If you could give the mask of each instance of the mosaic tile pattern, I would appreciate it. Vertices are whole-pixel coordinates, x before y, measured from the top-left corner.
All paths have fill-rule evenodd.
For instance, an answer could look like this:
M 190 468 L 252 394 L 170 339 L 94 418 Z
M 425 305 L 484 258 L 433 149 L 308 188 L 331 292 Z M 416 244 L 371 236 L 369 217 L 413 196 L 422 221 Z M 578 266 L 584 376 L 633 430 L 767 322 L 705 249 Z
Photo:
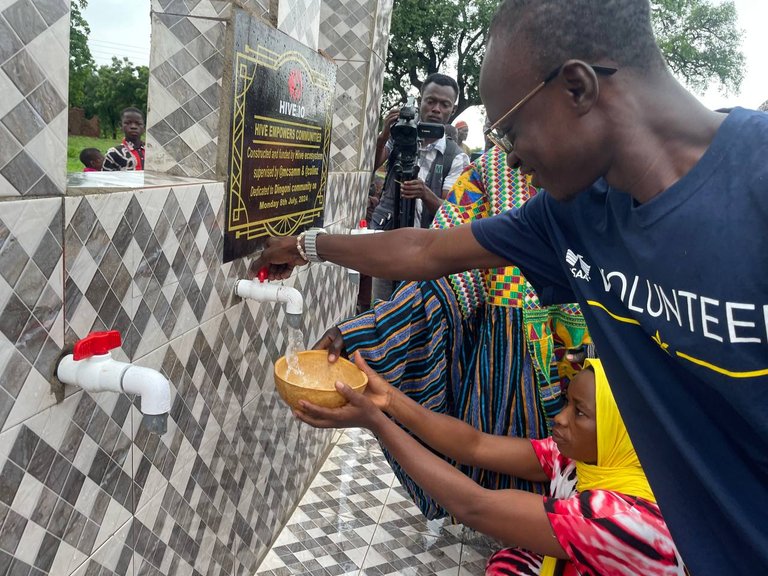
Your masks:
M 324 219 L 323 226 L 327 229 L 331 226 L 339 221 L 339 215 L 343 211 L 340 204 L 345 196 L 347 173 L 333 172 L 329 172 L 326 186 L 325 197 L 325 205 L 323 217 Z
M 30 0 L 0 0 L 0 114 L 0 196 L 38 196 L 61 195 L 65 189 L 67 122 L 69 7 L 68 0 L 49 0 L 37 2 Z
M 63 241 L 61 228 L 62 214 L 62 199 L 29 199 L 3 202 L 0 211 L 0 430 L 6 430 L 54 403 L 55 398 L 51 391 L 50 381 L 63 345 L 63 264 L 62 251 Z
M 4 551 L 22 568 L 36 567 L 40 574 L 65 575 L 84 565 L 87 574 L 100 567 L 118 574 L 130 574 L 131 564 L 141 573 L 176 574 L 195 569 L 201 574 L 250 574 L 274 537 L 271 526 L 282 524 L 296 494 L 302 492 L 327 444 L 329 434 L 301 428 L 271 390 L 259 393 L 246 405 L 224 411 L 217 401 L 227 380 L 225 373 L 203 363 L 211 351 L 179 343 L 155 354 L 167 376 L 178 376 L 168 433 L 161 438 L 147 434 L 127 396 L 110 395 L 111 409 L 81 392 L 2 435 L 3 446 L 10 452 L 1 459 L 0 514 L 7 519 L 0 530 Z M 220 322 L 202 327 L 190 340 L 209 337 L 211 331 L 226 335 Z M 190 351 L 190 358 L 179 357 L 179 349 Z
M 220 265 L 224 193 L 223 183 L 179 183 L 170 187 L 4 202 L 0 218 L 0 574 L 38 576 L 253 575 L 295 505 L 323 461 L 333 434 L 299 425 L 274 393 L 271 362 L 285 351 L 283 306 L 238 301 L 232 294 L 234 280 L 245 273 L 247 262 Z M 0 195 L 62 194 L 67 122 L 51 94 L 66 95 L 67 65 L 50 65 L 50 53 L 67 54 L 67 0 L 0 0 Z M 148 162 L 180 176 L 212 175 L 215 160 L 223 31 L 230 3 L 213 0 L 154 0 Z M 57 405 L 49 382 L 60 353 L 91 330 L 119 328 L 125 341 L 113 356 L 160 370 L 171 382 L 172 407 L 165 436 L 150 435 L 143 424 L 138 398 L 112 393 L 86 393 L 68 385 Z M 285 282 L 305 293 L 305 342 L 312 345 L 329 325 L 353 313 L 357 291 L 343 268 L 312 264 Z M 338 178 L 343 184 L 334 227 L 348 221 L 366 176 L 353 162 Z M 392 488 L 383 488 L 374 502 L 361 482 L 354 498 L 347 499 L 343 514 L 367 513 L 386 503 Z M 277 19 L 276 2 L 241 0 L 240 6 Z M 60 161 L 61 182 L 48 166 Z M 361 567 L 365 556 L 350 558 Z M 362 118 L 363 103 L 352 112 Z
M 381 115 L 381 102 L 383 90 L 383 83 L 385 68 L 385 64 L 382 59 L 374 55 L 371 60 L 368 72 L 367 81 L 365 107 L 361 136 L 359 165 L 360 169 L 371 173 L 374 169 L 376 145 L 376 141 L 379 131 L 379 119 Z
M 336 60 L 346 60 L 369 61 L 373 39 L 374 26 L 379 0 L 323 0 L 320 19 L 320 35 L 319 46 Z
M 374 26 L 373 35 L 372 51 L 382 60 L 386 60 L 388 49 L 389 33 L 394 0 L 379 0 L 376 14 L 376 18 Z
M 318 48 L 320 13 L 321 0 L 280 0 L 278 8 L 277 28 L 288 35 L 314 50 Z
M 368 188 L 370 181 L 370 172 L 347 172 L 345 173 L 330 173 L 328 182 L 327 195 L 328 201 L 325 214 L 325 227 L 338 223 L 341 231 L 335 233 L 348 233 L 350 228 L 356 227 L 360 220 L 364 218 L 367 204 Z
M 337 69 L 335 102 L 333 114 L 333 127 L 331 145 L 331 167 L 332 171 L 347 172 L 358 170 L 362 136 L 361 132 L 364 113 L 365 91 L 369 63 L 361 61 L 344 61 L 336 60 Z
M 0 434 L 0 556 L 0 566 L 17 565 L 18 573 L 89 576 L 93 574 L 252 574 L 315 472 L 330 442 L 330 433 L 299 424 L 274 392 L 270 363 L 284 352 L 283 313 L 282 306 L 250 303 L 236 305 L 138 360 L 138 364 L 160 370 L 172 384 L 172 405 L 166 434 L 160 437 L 147 433 L 134 401 L 128 396 L 109 393 L 89 394 L 79 391 Z M 307 342 L 315 341 L 322 329 L 350 312 L 356 295 L 343 281 L 343 272 L 336 267 L 312 266 L 294 277 L 293 284 L 307 294 Z
M 234 281 L 247 273 L 243 261 L 220 265 L 223 241 L 224 192 L 222 183 L 214 183 L 102 195 L 91 195 L 65 199 L 65 271 L 66 318 L 65 337 L 68 346 L 94 330 L 117 329 L 123 336 L 123 350 L 129 360 L 139 357 L 191 329 L 232 305 Z
M 331 148 L 332 168 L 338 171 L 372 170 L 373 166 L 384 71 L 384 66 L 392 7 L 392 0 L 356 0 L 351 2 L 336 0 L 324 0 L 321 11 L 320 36 L 320 47 L 335 59 L 338 66 L 336 100 Z
M 190 16 L 214 18 L 228 18 L 231 12 L 232 2 L 228 0 L 151 0 L 151 12 L 170 14 L 181 16 Z
M 24 573 L 32 567 L 34 574 L 69 574 L 112 538 L 131 517 L 133 506 L 131 490 L 130 430 L 131 422 L 126 418 L 132 405 L 126 396 L 113 395 L 103 403 L 106 412 L 88 396 L 80 392 L 67 397 L 62 403 L 41 412 L 17 426 L 6 431 L 0 437 L 5 451 L 0 457 L 2 472 L 0 515 L 15 519 L 11 524 L 7 520 L 0 529 L 0 541 L 7 542 L 18 536 L 18 546 L 2 546 L 19 566 L 17 573 Z M 118 552 L 101 560 L 113 570 L 125 561 Z
M 224 65 L 224 39 L 227 24 L 225 20 L 205 17 L 178 16 L 172 13 L 152 13 L 152 31 L 153 39 L 150 57 L 149 110 L 147 121 L 147 168 L 175 175 L 208 178 L 215 178 L 222 76 Z
M 356 172 L 352 180 L 352 189 L 347 210 L 348 214 L 348 222 L 350 227 L 356 227 L 361 219 L 365 218 L 366 211 L 368 203 L 368 194 L 372 176 L 371 172 Z
M 152 12 L 170 14 L 181 16 L 193 16 L 197 17 L 225 19 L 230 17 L 233 7 L 241 8 L 263 17 L 270 18 L 270 0 L 151 0 L 151 6 Z
M 344 431 L 298 506 L 256 572 L 257 576 L 280 576 L 293 574 L 316 575 L 396 575 L 435 574 L 443 576 L 482 576 L 487 557 L 501 546 L 490 539 L 460 525 L 451 525 L 447 519 L 427 521 L 411 502 L 397 482 L 374 437 L 368 431 L 352 429 Z
M 325 331 L 331 325 L 354 314 L 357 296 L 357 286 L 349 280 L 346 268 L 333 265 L 311 265 L 310 271 L 306 286 L 303 291 L 305 304 L 305 329 L 308 345 L 313 345 Z

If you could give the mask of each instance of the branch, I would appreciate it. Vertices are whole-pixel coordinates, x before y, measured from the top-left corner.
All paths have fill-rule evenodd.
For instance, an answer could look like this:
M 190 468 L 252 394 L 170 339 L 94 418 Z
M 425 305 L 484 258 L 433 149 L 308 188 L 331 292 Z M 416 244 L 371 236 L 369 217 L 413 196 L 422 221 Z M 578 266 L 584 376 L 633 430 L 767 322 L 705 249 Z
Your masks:
M 413 86 L 420 90 L 423 83 L 418 76 L 418 71 L 416 65 L 411 66 L 408 72 L 410 81 Z

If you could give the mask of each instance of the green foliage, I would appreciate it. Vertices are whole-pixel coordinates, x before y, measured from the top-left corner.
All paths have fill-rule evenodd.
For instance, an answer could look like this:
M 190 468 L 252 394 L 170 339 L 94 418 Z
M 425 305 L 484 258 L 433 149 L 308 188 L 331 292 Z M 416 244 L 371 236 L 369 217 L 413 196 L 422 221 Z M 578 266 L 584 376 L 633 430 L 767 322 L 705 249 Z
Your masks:
M 90 29 L 87 22 L 82 15 L 81 10 L 87 7 L 87 0 L 71 0 L 70 25 L 69 85 L 69 103 L 71 107 L 77 107 L 86 108 L 87 104 L 86 92 L 88 83 L 95 70 L 95 65 L 87 42 Z
M 79 107 L 85 110 L 86 117 L 99 116 L 102 135 L 117 139 L 120 134 L 120 113 L 125 107 L 133 106 L 143 111 L 147 110 L 148 66 L 134 66 L 127 58 L 119 59 L 113 56 L 111 64 L 96 67 L 87 43 L 90 32 L 89 25 L 82 15 L 82 10 L 87 7 L 87 0 L 71 0 L 70 37 L 70 72 L 69 103 L 70 107 Z
M 96 148 L 100 150 L 104 153 L 110 148 L 121 142 L 122 138 L 116 139 L 105 139 L 82 136 L 69 136 L 67 150 L 67 172 L 81 172 L 84 167 L 80 161 L 79 156 L 82 150 L 86 148 Z
M 408 95 L 417 93 L 424 78 L 434 72 L 455 73 L 460 92 L 456 115 L 468 107 L 481 103 L 478 88 L 479 74 L 491 19 L 501 0 L 394 0 L 389 49 L 386 63 L 382 106 L 384 110 L 405 101 Z M 736 11 L 732 0 L 720 4 L 712 0 L 651 0 L 653 21 L 659 44 L 669 63 L 670 68 L 693 89 L 702 90 L 715 83 L 723 90 L 737 90 L 743 78 L 745 59 L 740 50 L 740 31 L 736 26 Z
M 723 92 L 738 91 L 743 79 L 745 58 L 740 49 L 742 31 L 737 28 L 737 14 L 733 0 L 718 5 L 708 0 L 653 0 L 652 4 L 654 28 L 658 43 L 671 69 L 693 89 L 703 91 L 711 84 L 716 84 Z
M 121 134 L 120 127 L 120 113 L 124 108 L 132 106 L 146 112 L 147 103 L 148 71 L 147 66 L 134 66 L 127 58 L 119 59 L 113 56 L 111 65 L 107 66 L 103 65 L 97 69 L 91 94 L 91 109 L 99 116 L 102 133 L 105 137 L 117 138 Z
M 479 102 L 478 81 L 490 20 L 501 0 L 395 0 L 390 31 L 389 52 L 387 58 L 383 106 L 388 108 L 406 100 L 408 94 L 416 94 L 426 76 L 435 72 L 454 74 L 450 71 L 455 69 L 460 91 L 456 114 Z

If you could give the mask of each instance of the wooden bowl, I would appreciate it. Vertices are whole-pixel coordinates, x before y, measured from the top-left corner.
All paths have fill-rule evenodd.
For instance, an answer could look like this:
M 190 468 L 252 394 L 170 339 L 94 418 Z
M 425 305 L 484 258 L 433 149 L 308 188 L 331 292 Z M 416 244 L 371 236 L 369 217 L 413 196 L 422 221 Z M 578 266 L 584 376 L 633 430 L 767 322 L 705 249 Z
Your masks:
M 274 366 L 274 379 L 277 390 L 282 399 L 293 409 L 299 409 L 298 401 L 302 399 L 317 405 L 329 408 L 336 408 L 346 404 L 346 399 L 334 389 L 336 381 L 341 381 L 357 392 L 361 393 L 365 390 L 368 380 L 366 374 L 361 371 L 351 362 L 343 358 L 339 358 L 335 363 L 331 364 L 327 359 L 328 354 L 326 350 L 310 350 L 297 353 L 299 367 L 303 375 L 288 374 L 288 368 L 285 356 L 278 359 Z

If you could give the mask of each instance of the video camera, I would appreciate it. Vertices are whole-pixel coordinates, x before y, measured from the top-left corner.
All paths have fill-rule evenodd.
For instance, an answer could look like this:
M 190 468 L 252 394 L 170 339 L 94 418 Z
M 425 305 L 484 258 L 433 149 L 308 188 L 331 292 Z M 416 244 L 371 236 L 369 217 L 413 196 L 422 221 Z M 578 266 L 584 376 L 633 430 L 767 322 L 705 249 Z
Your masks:
M 392 153 L 390 157 L 397 180 L 395 203 L 394 223 L 395 227 L 407 227 L 412 225 L 415 208 L 415 200 L 400 200 L 400 182 L 417 178 L 419 170 L 418 166 L 419 142 L 426 139 L 438 139 L 443 137 L 445 129 L 443 124 L 421 122 L 417 121 L 417 108 L 413 97 L 409 97 L 406 105 L 400 109 L 397 122 L 391 126 L 390 132 L 393 143 Z

